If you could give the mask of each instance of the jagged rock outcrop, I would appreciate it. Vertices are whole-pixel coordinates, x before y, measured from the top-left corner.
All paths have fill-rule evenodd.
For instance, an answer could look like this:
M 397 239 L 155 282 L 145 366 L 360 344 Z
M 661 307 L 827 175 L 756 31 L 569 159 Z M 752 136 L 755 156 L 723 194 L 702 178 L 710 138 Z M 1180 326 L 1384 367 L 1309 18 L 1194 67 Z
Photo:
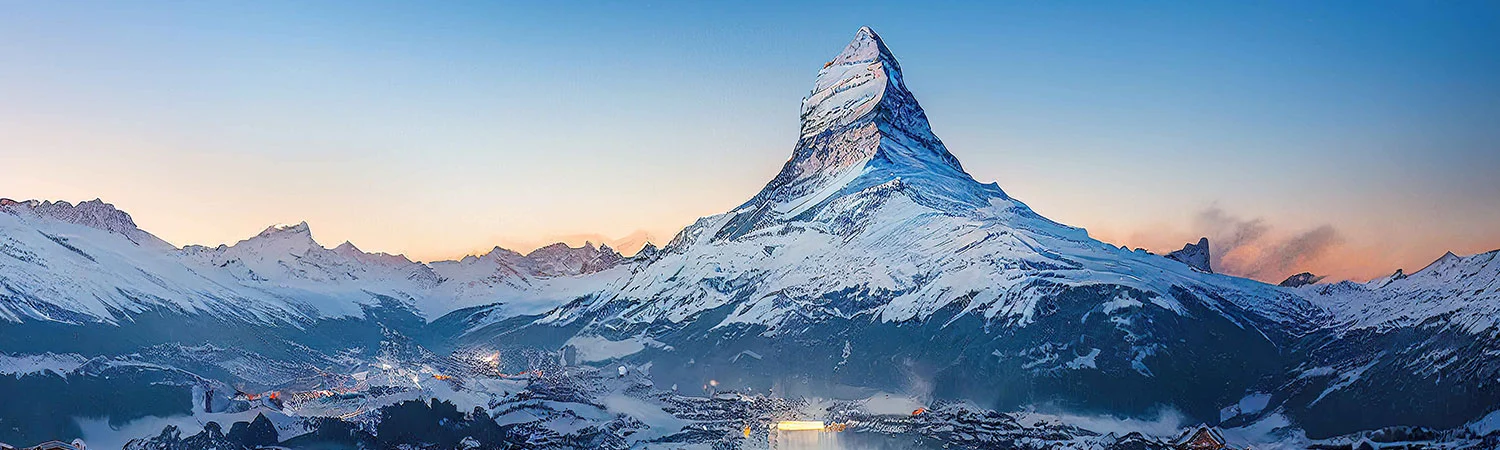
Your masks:
M 643 246 L 636 254 L 631 257 L 631 259 L 639 261 L 646 261 L 656 257 L 660 249 L 653 243 L 648 241 Z
M 524 259 L 532 273 L 538 276 L 551 277 L 579 275 L 593 273 L 613 267 L 625 258 L 607 245 L 600 244 L 597 248 L 590 242 L 586 242 L 582 247 L 574 248 L 562 243 L 553 244 L 537 249 L 526 255 Z
M 218 423 L 210 421 L 204 424 L 204 429 L 198 433 L 185 438 L 181 437 L 181 431 L 175 426 L 169 425 L 157 436 L 152 438 L 132 440 L 125 445 L 124 450 L 248 450 L 253 448 L 227 438 Z
M 111 232 L 124 236 L 137 245 L 158 249 L 173 248 L 170 244 L 137 227 L 131 216 L 98 198 L 73 204 L 65 201 L 45 201 L 33 200 L 17 201 L 9 199 L 0 199 L 0 211 L 16 214 L 28 213 L 57 220 Z
M 183 438 L 180 429 L 173 425 L 166 426 L 158 436 L 132 440 L 125 445 L 124 450 L 250 450 L 274 446 L 280 442 L 274 424 L 262 414 L 257 414 L 256 418 L 249 422 L 235 422 L 228 433 L 224 433 L 221 426 L 216 422 L 207 422 L 199 433 Z
M 256 448 L 275 445 L 280 442 L 277 430 L 272 422 L 262 414 L 258 414 L 251 422 L 235 422 L 225 437 L 229 440 L 251 448 Z
M 1188 266 L 1206 273 L 1213 273 L 1211 265 L 1211 256 L 1208 239 L 1204 236 L 1195 244 L 1190 243 L 1185 245 L 1182 249 L 1168 253 L 1165 257 L 1174 260 L 1187 264 Z

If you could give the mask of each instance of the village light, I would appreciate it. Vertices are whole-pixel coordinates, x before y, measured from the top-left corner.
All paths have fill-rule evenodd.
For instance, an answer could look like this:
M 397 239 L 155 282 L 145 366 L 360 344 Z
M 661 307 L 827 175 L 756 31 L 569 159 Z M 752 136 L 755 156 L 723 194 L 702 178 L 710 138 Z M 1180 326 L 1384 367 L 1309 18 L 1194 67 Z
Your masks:
M 779 421 L 776 428 L 781 431 L 823 431 L 826 426 L 824 422 L 820 421 Z

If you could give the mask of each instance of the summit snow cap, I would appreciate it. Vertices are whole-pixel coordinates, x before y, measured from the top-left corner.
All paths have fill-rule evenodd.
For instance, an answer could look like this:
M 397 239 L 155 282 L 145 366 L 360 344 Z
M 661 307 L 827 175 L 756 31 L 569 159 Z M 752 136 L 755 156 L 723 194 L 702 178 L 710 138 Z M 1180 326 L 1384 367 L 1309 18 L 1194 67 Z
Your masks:
M 277 224 L 269 226 L 257 236 L 267 236 L 284 233 L 299 234 L 306 234 L 310 232 L 310 228 L 305 220 L 296 224 Z
M 238 251 L 249 251 L 253 252 L 276 248 L 276 254 L 293 254 L 300 255 L 310 251 L 321 250 L 325 249 L 312 236 L 309 225 L 305 221 L 295 224 L 279 224 L 270 226 L 256 235 L 230 246 Z
M 858 64 L 874 62 L 883 59 L 894 62 L 893 56 L 878 35 L 869 26 L 860 27 L 851 43 L 839 54 L 828 65 Z M 892 64 L 892 68 L 899 73 L 899 68 Z
M 899 65 L 889 50 L 874 31 L 867 27 L 862 27 L 851 42 L 820 71 L 812 92 L 804 99 L 802 107 L 802 135 L 806 137 L 848 124 L 866 116 L 885 99 L 888 84 L 895 83 L 902 90 Z

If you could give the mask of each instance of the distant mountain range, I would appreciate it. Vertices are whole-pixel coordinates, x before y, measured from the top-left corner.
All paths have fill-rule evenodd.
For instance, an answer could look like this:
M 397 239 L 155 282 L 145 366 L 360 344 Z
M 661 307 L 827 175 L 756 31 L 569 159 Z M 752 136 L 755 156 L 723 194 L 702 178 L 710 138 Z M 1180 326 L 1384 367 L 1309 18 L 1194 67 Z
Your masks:
M 547 246 L 524 255 L 503 248 L 453 261 L 418 263 L 399 255 L 365 252 L 347 242 L 329 249 L 316 242 L 306 223 L 272 227 L 235 245 L 174 247 L 136 226 L 128 214 L 98 200 L 79 203 L 0 200 L 0 353 L 0 374 L 44 373 L 49 364 L 88 380 L 130 369 L 129 379 L 153 389 L 216 382 L 275 387 L 278 367 L 291 373 L 413 352 L 451 352 L 514 346 L 559 350 L 569 364 L 646 364 L 657 385 L 704 386 L 835 398 L 884 391 L 970 401 L 1003 410 L 1039 407 L 1141 416 L 1169 407 L 1199 421 L 1231 426 L 1277 423 L 1320 437 L 1391 425 L 1460 427 L 1500 410 L 1500 267 L 1496 252 L 1464 257 L 1448 254 L 1420 271 L 1358 283 L 1319 284 L 1312 274 L 1279 286 L 1212 272 L 1207 239 L 1165 256 L 1115 247 L 1041 216 L 995 184 L 976 182 L 933 133 L 894 56 L 873 30 L 862 28 L 847 47 L 823 67 L 802 106 L 800 137 L 786 165 L 760 192 L 732 211 L 699 219 L 661 249 L 649 244 L 629 258 L 606 246 Z M 41 432 L 0 429 L 0 439 L 69 429 L 66 422 L 32 417 L 0 407 L 0 424 L 19 421 Z M 142 417 L 159 412 L 133 404 L 110 406 L 107 416 Z M 60 407 L 79 416 L 96 413 L 81 401 Z M 22 381 L 0 390 L 26 389 Z

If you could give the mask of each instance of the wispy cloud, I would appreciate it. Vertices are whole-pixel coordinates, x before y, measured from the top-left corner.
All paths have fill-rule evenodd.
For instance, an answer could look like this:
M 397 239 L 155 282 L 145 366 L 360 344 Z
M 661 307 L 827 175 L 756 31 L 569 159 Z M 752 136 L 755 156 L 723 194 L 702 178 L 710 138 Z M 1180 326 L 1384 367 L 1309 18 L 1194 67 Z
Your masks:
M 1343 243 L 1344 239 L 1338 230 L 1330 225 L 1322 225 L 1309 230 L 1288 233 L 1274 227 L 1261 218 L 1245 218 L 1228 212 L 1215 205 L 1197 213 L 1192 229 L 1209 238 L 1212 254 L 1212 266 L 1219 272 L 1274 282 L 1289 275 L 1306 270 L 1309 265 Z

